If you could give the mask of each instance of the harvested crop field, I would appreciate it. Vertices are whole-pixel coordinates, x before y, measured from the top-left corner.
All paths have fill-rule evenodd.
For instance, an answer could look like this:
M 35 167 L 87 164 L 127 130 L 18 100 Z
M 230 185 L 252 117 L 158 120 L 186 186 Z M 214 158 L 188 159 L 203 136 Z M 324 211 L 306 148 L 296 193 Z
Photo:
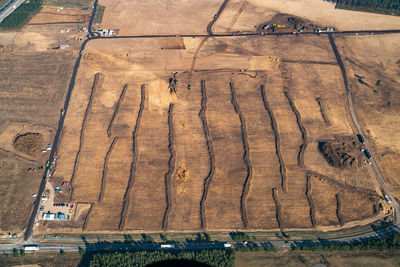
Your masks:
M 377 183 L 367 164 L 361 160 L 352 168 L 338 166 L 329 162 L 319 147 L 321 141 L 347 140 L 346 150 L 359 153 L 360 144 L 356 143 L 352 122 L 347 110 L 343 83 L 339 67 L 326 36 L 291 36 L 284 39 L 275 37 L 261 38 L 179 38 L 179 49 L 161 49 L 168 46 L 168 40 L 143 39 L 129 40 L 95 40 L 90 42 L 85 51 L 66 118 L 58 153 L 57 168 L 54 175 L 57 180 L 71 181 L 73 193 L 64 192 L 64 197 L 75 203 L 91 203 L 84 224 L 75 224 L 73 231 L 123 231 L 267 229 L 285 229 L 339 227 L 353 224 L 357 221 L 369 222 L 380 216 L 377 206 L 379 199 Z M 60 230 L 63 226 L 52 225 L 42 231 Z M 281 60 L 271 60 L 271 55 Z M 306 53 L 311 49 L 316 52 Z
M 59 116 L 60 109 L 62 105 L 65 92 L 72 70 L 74 54 L 69 51 L 58 52 L 52 51 L 36 53 L 24 52 L 22 53 L 16 49 L 9 53 L 0 53 L 0 76 L 5 78 L 0 80 L 0 167 L 1 171 L 0 176 L 0 233 L 4 234 L 7 231 L 19 234 L 26 226 L 27 221 L 30 215 L 33 201 L 32 194 L 37 193 L 43 174 L 43 169 L 37 168 L 44 165 L 48 157 L 48 151 L 42 153 L 48 144 L 52 143 Z
M 34 24 L 38 25 L 43 24 L 51 24 L 72 23 L 83 23 L 88 22 L 91 14 L 91 10 L 86 10 L 66 8 L 54 7 L 48 7 L 46 6 L 41 9 L 39 13 L 32 18 L 29 22 L 29 24 Z

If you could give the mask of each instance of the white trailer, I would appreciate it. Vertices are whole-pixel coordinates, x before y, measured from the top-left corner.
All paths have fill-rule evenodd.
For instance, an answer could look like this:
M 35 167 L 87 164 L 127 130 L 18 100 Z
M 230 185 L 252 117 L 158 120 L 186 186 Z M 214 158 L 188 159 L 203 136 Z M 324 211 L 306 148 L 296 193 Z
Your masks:
M 231 248 L 234 246 L 230 243 L 224 243 L 224 247 L 227 248 Z
M 24 251 L 39 251 L 39 246 L 37 245 L 24 245 Z

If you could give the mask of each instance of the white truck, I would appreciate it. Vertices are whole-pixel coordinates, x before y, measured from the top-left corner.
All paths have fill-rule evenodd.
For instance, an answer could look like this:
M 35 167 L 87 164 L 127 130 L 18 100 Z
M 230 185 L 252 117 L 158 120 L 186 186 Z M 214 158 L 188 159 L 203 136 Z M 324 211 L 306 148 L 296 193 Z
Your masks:
M 231 248 L 234 246 L 230 243 L 224 243 L 224 247 L 227 248 Z
M 164 249 L 173 248 L 176 247 L 172 244 L 161 244 L 161 248 Z
M 24 245 L 24 251 L 39 251 L 39 246 L 37 245 L 31 244 L 33 245 Z

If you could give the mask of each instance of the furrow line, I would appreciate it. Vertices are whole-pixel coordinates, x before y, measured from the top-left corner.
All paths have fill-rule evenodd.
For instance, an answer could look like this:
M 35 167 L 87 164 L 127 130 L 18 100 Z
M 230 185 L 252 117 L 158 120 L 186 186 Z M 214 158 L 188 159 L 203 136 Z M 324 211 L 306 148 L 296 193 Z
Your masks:
M 295 114 L 297 123 L 301 133 L 303 142 L 300 146 L 298 156 L 298 164 L 299 166 L 304 168 L 304 152 L 306 148 L 308 143 L 307 138 L 307 134 L 304 126 L 302 123 L 301 117 L 299 112 L 294 103 L 293 100 L 288 91 L 285 91 L 284 93 L 294 114 Z
M 266 95 L 264 85 L 261 85 L 261 93 L 264 106 L 270 118 L 271 123 L 271 127 L 274 134 L 275 144 L 275 150 L 278 160 L 280 167 L 281 183 L 281 187 L 282 189 L 286 194 L 287 190 L 287 182 L 286 171 L 286 167 L 280 148 L 280 138 L 275 117 L 271 108 L 269 105 Z
M 167 230 L 168 226 L 168 218 L 172 203 L 171 198 L 171 177 L 174 171 L 175 167 L 175 156 L 176 154 L 174 146 L 174 133 L 173 116 L 173 112 L 174 104 L 171 103 L 169 106 L 168 115 L 168 126 L 169 130 L 168 139 L 169 145 L 168 143 L 168 148 L 170 155 L 170 157 L 168 161 L 168 170 L 164 177 L 165 189 L 166 202 L 166 206 L 162 222 L 162 228 L 163 230 Z
M 125 219 L 127 210 L 129 206 L 130 195 L 134 180 L 135 176 L 136 169 L 136 165 L 138 160 L 138 133 L 143 112 L 146 98 L 146 93 L 145 86 L 146 85 L 142 84 L 141 89 L 141 100 L 139 109 L 134 130 L 132 134 L 133 143 L 132 156 L 132 161 L 130 169 L 130 174 L 127 187 L 123 199 L 122 207 L 119 226 L 119 230 L 124 230 L 125 226 Z
M 315 227 L 316 225 L 315 211 L 315 207 L 314 202 L 312 198 L 312 186 L 311 175 L 307 174 L 306 176 L 307 180 L 306 193 L 307 198 L 310 208 L 310 215 L 312 226 Z
M 204 180 L 203 191 L 202 197 L 200 203 L 200 224 L 202 229 L 205 229 L 206 225 L 205 211 L 204 206 L 208 193 L 209 187 L 215 172 L 215 158 L 212 141 L 207 122 L 206 114 L 207 108 L 207 98 L 205 82 L 203 79 L 201 82 L 201 90 L 202 96 L 201 105 L 201 109 L 199 113 L 199 117 L 201 118 L 202 123 L 208 151 L 210 168 L 209 172 L 207 176 Z
M 246 123 L 242 113 L 239 105 L 237 101 L 236 92 L 232 83 L 230 83 L 231 95 L 231 102 L 234 107 L 235 112 L 238 114 L 240 122 L 241 134 L 243 145 L 243 149 L 244 151 L 243 156 L 243 160 L 246 166 L 247 171 L 247 175 L 243 185 L 243 189 L 242 190 L 240 207 L 242 220 L 244 228 L 247 228 L 248 224 L 247 211 L 246 203 L 250 187 L 253 170 L 250 158 L 250 150 L 248 142 L 247 133 Z
M 79 162 L 80 154 L 83 144 L 84 138 L 84 132 L 87 122 L 89 113 L 91 109 L 92 104 L 96 89 L 98 85 L 100 77 L 100 73 L 96 73 L 94 77 L 94 81 L 92 86 L 88 104 L 85 111 L 84 116 L 81 127 L 80 136 L 79 147 L 75 159 L 73 171 L 70 182 L 71 184 L 71 189 L 70 200 L 74 199 L 73 198 L 73 194 L 74 190 L 73 189 L 73 185 L 76 175 L 77 170 L 79 166 Z
M 106 178 L 108 162 L 110 156 L 114 148 L 116 142 L 118 138 L 116 137 L 114 137 L 110 146 L 104 158 L 104 162 L 102 176 L 101 188 L 98 199 L 98 202 L 102 202 L 104 197 L 104 192 L 106 184 Z
M 322 117 L 324 121 L 327 126 L 330 126 L 331 124 L 326 115 L 323 103 L 321 98 L 319 97 L 317 97 L 316 100 L 317 101 L 320 108 L 320 110 Z
M 128 84 L 125 84 L 122 90 L 118 101 L 115 108 L 114 112 L 107 129 L 107 134 L 109 138 L 112 134 L 111 129 L 112 131 L 113 124 L 115 119 L 118 114 L 120 107 L 121 104 L 125 95 L 126 91 L 128 87 Z
M 272 188 L 272 197 L 274 201 L 275 205 L 276 214 L 276 218 L 278 225 L 279 229 L 282 229 L 283 226 L 282 221 L 281 210 L 281 206 L 278 199 L 277 194 L 277 190 L 276 188 Z

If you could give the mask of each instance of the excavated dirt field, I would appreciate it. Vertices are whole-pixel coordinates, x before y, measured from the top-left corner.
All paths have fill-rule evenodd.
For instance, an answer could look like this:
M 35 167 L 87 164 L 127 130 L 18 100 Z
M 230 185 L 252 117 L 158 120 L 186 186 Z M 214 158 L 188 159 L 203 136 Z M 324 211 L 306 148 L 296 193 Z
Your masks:
M 362 161 L 354 168 L 338 168 L 331 165 L 321 153 L 318 146 L 319 140 L 346 140 L 355 137 L 345 103 L 345 94 L 339 68 L 326 36 L 290 37 L 283 39 L 275 37 L 263 38 L 181 38 L 183 44 L 175 49 L 161 49 L 168 46 L 167 40 L 92 40 L 85 51 L 62 134 L 55 179 L 72 181 L 72 194 L 64 193 L 73 202 L 91 204 L 84 223 L 73 223 L 69 226 L 49 224 L 42 231 L 58 230 L 68 228 L 72 231 L 129 230 L 150 231 L 237 229 L 270 229 L 317 228 L 352 225 L 357 221 L 368 222 L 379 216 L 377 183 L 368 165 Z M 176 94 L 170 95 L 169 80 L 177 72 Z M 183 168 L 190 173 L 185 179 L 177 179 Z M 280 57 L 281 63 L 272 62 L 268 56 Z M 171 39 L 171 48 L 178 41 Z
M 15 149 L 21 152 L 29 155 L 32 156 L 36 154 L 40 151 L 43 146 L 43 136 L 39 133 L 25 133 L 27 134 L 20 135 L 16 137 L 14 141 L 14 145 Z

